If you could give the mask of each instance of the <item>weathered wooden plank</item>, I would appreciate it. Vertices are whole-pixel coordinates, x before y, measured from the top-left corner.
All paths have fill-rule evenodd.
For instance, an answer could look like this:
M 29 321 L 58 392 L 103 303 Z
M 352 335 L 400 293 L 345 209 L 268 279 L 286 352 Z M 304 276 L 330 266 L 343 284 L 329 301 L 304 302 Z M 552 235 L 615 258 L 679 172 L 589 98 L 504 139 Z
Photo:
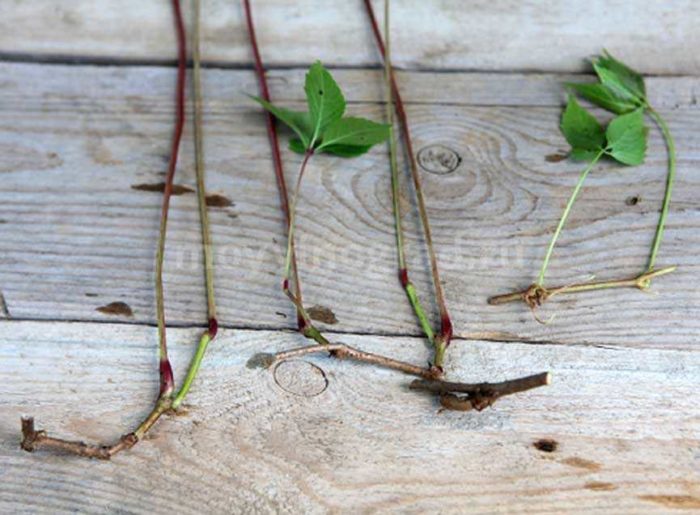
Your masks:
M 412 0 L 393 3 L 394 62 L 401 67 L 433 69 L 580 71 L 584 66 L 584 59 L 606 47 L 645 72 L 660 74 L 700 74 L 700 60 L 694 50 L 700 45 L 697 27 L 700 22 L 700 5 L 692 0 L 679 0 L 672 2 L 646 2 L 642 0 L 592 0 L 584 3 L 574 0 L 543 3 L 535 0 L 481 0 L 465 5 L 461 0 L 441 0 L 436 3 Z M 175 54 L 169 1 L 147 2 L 128 0 L 116 4 L 86 0 L 35 0 L 31 2 L 3 2 L 0 6 L 0 52 L 9 55 L 48 55 L 150 60 L 172 59 Z M 347 65 L 377 64 L 377 55 L 361 1 L 342 2 L 266 0 L 253 3 L 260 42 L 266 60 L 272 65 L 295 65 L 319 58 L 329 63 Z M 240 1 L 211 0 L 204 3 L 203 28 L 204 58 L 209 61 L 240 64 L 251 61 Z
M 565 82 L 591 82 L 595 80 L 591 74 L 443 72 L 397 70 L 396 74 L 403 93 L 405 103 L 414 105 L 495 106 L 531 107 L 562 106 L 566 97 Z M 76 80 L 96 97 L 120 95 L 129 99 L 133 108 L 138 97 L 142 98 L 142 110 L 146 110 L 145 99 L 163 109 L 169 108 L 169 97 L 163 95 L 172 82 L 171 70 L 159 67 L 74 66 L 53 65 L 46 67 L 33 64 L 0 63 L 1 84 L 7 96 L 20 87 L 24 94 L 72 97 L 76 96 Z M 675 77 L 649 76 L 645 78 L 651 104 L 659 108 L 677 109 L 683 107 L 696 108 L 700 94 L 700 77 Z M 381 70 L 340 68 L 331 70 L 351 103 L 374 103 L 381 100 L 383 93 Z M 254 75 L 248 71 L 209 69 L 205 72 L 209 84 L 207 92 L 210 101 L 216 98 L 220 109 L 222 102 L 240 101 L 239 92 L 255 92 L 258 86 Z M 279 70 L 270 70 L 267 75 L 272 97 L 279 102 L 305 102 L 303 87 L 307 67 Z M 150 95 L 148 90 L 151 84 L 156 88 Z
M 161 182 L 171 129 L 172 72 L 166 69 L 4 65 L 8 77 L 0 90 L 0 143 L 3 155 L 0 195 L 0 287 L 12 318 L 153 321 L 152 274 L 160 195 L 142 189 Z M 484 93 L 476 105 L 408 105 L 417 150 L 443 144 L 462 158 L 457 170 L 446 175 L 422 171 L 448 298 L 460 337 L 681 348 L 695 348 L 700 306 L 693 278 L 698 271 L 697 173 L 700 139 L 697 111 L 689 102 L 679 109 L 664 109 L 679 144 L 679 178 L 660 264 L 680 264 L 680 271 L 655 283 L 656 296 L 628 290 L 573 297 L 555 302 L 542 316 L 557 312 L 556 322 L 542 327 L 523 306 L 491 307 L 484 301 L 491 294 L 527 285 L 537 271 L 546 244 L 579 169 L 575 163 L 546 161 L 568 148 L 557 129 L 560 110 L 548 94 L 545 107 L 493 107 Z M 284 232 L 261 114 L 241 92 L 255 91 L 251 72 L 210 70 L 206 74 L 206 156 L 210 192 L 221 196 L 212 210 L 221 323 L 231 326 L 291 328 L 293 310 L 279 288 Z M 393 234 L 386 155 L 380 147 L 361 159 L 347 160 L 319 157 L 311 167 L 299 212 L 299 249 L 307 303 L 324 305 L 334 312 L 339 322 L 327 328 L 348 332 L 416 334 L 416 324 L 396 279 Z M 648 164 L 633 170 L 606 165 L 593 173 L 552 263 L 552 281 L 567 281 L 635 272 L 643 265 L 656 222 L 665 175 L 665 152 L 659 134 L 652 130 Z M 186 192 L 174 198 L 166 266 L 168 320 L 174 324 L 197 324 L 205 319 L 195 195 Z M 413 275 L 424 297 L 429 294 L 426 267 L 414 211 L 406 201 L 406 224 Z M 355 72 L 349 96 L 353 112 L 381 118 L 380 83 L 361 82 Z M 419 99 L 422 91 L 459 80 L 466 90 L 479 90 L 480 75 L 432 74 L 429 82 L 407 80 L 405 97 Z M 177 183 L 194 188 L 192 149 L 187 133 Z M 134 318 L 96 311 L 115 301 L 128 303 Z M 288 176 L 293 179 L 298 158 L 285 152 Z M 281 71 L 274 82 L 276 91 L 289 77 Z M 626 204 L 629 197 L 640 198 L 634 207 Z
M 0 377 L 4 389 L 0 399 L 0 507 L 4 512 L 29 507 L 34 512 L 82 511 L 177 512 L 304 512 L 404 510 L 426 512 L 606 512 L 667 513 L 673 508 L 697 508 L 700 502 L 700 476 L 697 466 L 699 407 L 694 396 L 700 385 L 700 356 L 694 352 L 645 349 L 614 349 L 460 341 L 450 349 L 449 376 L 469 380 L 496 379 L 549 369 L 555 374 L 552 386 L 500 401 L 493 409 L 479 413 L 438 412 L 435 401 L 406 390 L 407 377 L 360 365 L 317 358 L 287 364 L 275 377 L 269 371 L 246 368 L 247 359 L 256 352 L 280 350 L 301 344 L 300 335 L 265 331 L 224 331 L 212 348 L 189 400 L 186 416 L 164 420 L 155 428 L 152 438 L 108 463 L 22 452 L 18 445 L 19 415 L 33 413 L 41 426 L 64 435 L 93 439 L 116 438 L 144 414 L 156 390 L 155 329 L 141 326 L 23 322 L 0 323 Z M 341 335 L 346 343 L 420 363 L 430 355 L 419 339 Z M 171 354 L 179 376 L 188 360 L 199 330 L 170 330 Z M 557 443 L 554 452 L 539 451 L 532 443 L 549 438 Z M 328 388 L 311 398 L 300 394 L 322 390 L 326 383 L 311 363 L 322 369 L 328 381 Z

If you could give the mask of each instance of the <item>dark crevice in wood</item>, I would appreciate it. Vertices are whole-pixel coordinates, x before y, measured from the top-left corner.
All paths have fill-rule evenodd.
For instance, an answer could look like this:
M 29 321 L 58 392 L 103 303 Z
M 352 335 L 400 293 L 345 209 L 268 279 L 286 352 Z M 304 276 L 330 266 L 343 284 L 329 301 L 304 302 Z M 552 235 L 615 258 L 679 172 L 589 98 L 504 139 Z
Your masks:
M 142 58 L 130 57 L 74 55 L 64 54 L 51 54 L 24 52 L 0 52 L 0 62 L 34 64 L 113 66 L 171 67 L 177 64 L 174 59 L 146 57 Z M 574 78 L 578 76 L 592 76 L 591 72 L 585 71 L 562 71 L 532 68 L 491 70 L 493 69 L 451 67 L 439 68 L 425 66 L 409 67 L 394 65 L 395 71 L 417 73 L 464 74 L 524 75 L 537 75 L 568 76 Z M 202 62 L 202 69 L 245 70 L 253 70 L 255 65 L 251 62 L 208 60 Z M 356 64 L 336 63 L 323 63 L 328 70 L 383 70 L 383 66 L 373 62 L 361 62 Z M 293 63 L 284 63 L 266 62 L 266 71 L 285 70 L 307 70 L 309 62 Z M 648 78 L 698 78 L 700 75 L 658 74 L 644 74 Z M 188 60 L 188 67 L 193 64 Z
M 558 346 L 596 348 L 616 351 L 631 348 L 635 348 L 634 345 L 624 345 L 609 343 L 591 342 L 575 343 L 552 340 L 520 338 L 516 335 L 512 338 L 497 338 L 487 337 L 473 338 L 456 335 L 451 339 L 455 342 L 482 342 L 512 344 L 543 345 L 554 345 Z M 42 323 L 91 324 L 111 324 L 156 328 L 156 324 L 152 322 L 120 320 L 67 319 L 56 319 L 27 317 L 15 318 L 1 321 L 7 323 L 32 322 Z M 357 331 L 347 331 L 327 329 L 323 332 L 342 338 L 344 336 L 390 338 L 419 338 L 423 336 L 421 332 L 404 333 Z M 278 332 L 293 335 L 299 331 L 288 326 L 256 326 L 245 324 L 230 325 L 219 322 L 219 329 L 231 330 Z M 185 322 L 169 322 L 167 327 L 175 329 L 206 329 L 208 324 L 193 324 Z M 663 350 L 662 345 L 658 349 Z

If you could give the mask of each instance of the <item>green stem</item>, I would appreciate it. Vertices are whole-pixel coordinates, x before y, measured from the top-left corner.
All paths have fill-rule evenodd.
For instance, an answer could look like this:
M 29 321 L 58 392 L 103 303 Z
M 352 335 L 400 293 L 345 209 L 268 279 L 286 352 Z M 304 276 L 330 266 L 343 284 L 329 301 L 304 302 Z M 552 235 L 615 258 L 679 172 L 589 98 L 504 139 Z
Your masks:
M 292 259 L 292 250 L 294 246 L 294 236 L 296 217 L 296 207 L 300 191 L 300 188 L 305 170 L 309 160 L 313 154 L 313 150 L 307 150 L 304 155 L 298 174 L 290 205 L 290 210 L 288 226 L 287 245 L 285 258 L 284 279 L 288 280 L 290 276 Z
M 313 149 L 309 148 L 305 153 L 301 164 L 290 204 L 288 229 L 283 284 L 283 290 L 296 307 L 298 312 L 304 323 L 303 333 L 321 344 L 328 344 L 328 342 L 313 325 L 310 318 L 301 301 L 291 290 L 289 286 L 289 281 L 291 272 L 294 253 L 294 236 L 296 220 L 296 208 L 300 192 L 300 188 L 305 170 L 310 159 L 313 154 Z
M 446 348 L 449 346 L 453 333 L 453 327 L 446 303 L 438 268 L 437 258 L 434 248 L 431 230 L 421 184 L 421 180 L 410 134 L 410 128 L 405 108 L 400 93 L 394 72 L 389 67 L 391 85 L 396 115 L 402 130 L 402 134 L 416 197 L 417 205 L 421 222 L 430 263 L 432 280 L 434 288 L 435 297 L 440 317 L 440 331 L 434 338 L 437 352 L 438 342 Z M 363 0 L 375 39 L 382 58 L 385 58 L 385 48 L 383 38 L 373 9 L 371 0 Z
M 539 275 L 536 285 L 544 286 L 545 275 L 556 243 L 569 215 L 573 205 L 577 198 L 584 182 L 588 174 L 606 151 L 602 148 L 580 175 L 577 183 L 569 199 L 553 236 L 548 247 Z
M 200 26 L 201 11 L 200 6 L 200 0 L 193 0 L 193 75 L 194 113 L 194 128 L 195 160 L 197 191 L 201 228 L 206 292 L 208 313 L 209 319 L 216 319 L 216 306 L 214 290 L 213 265 L 213 253 L 212 242 L 206 198 L 205 173 L 203 141 L 203 109 L 201 77 Z
M 431 345 L 433 345 L 435 340 L 434 332 L 429 319 L 422 306 L 418 297 L 416 289 L 412 282 L 408 281 L 404 286 L 407 296 L 422 329 Z
M 180 389 L 173 399 L 172 406 L 173 409 L 177 409 L 181 405 L 188 393 L 197 375 L 208 346 L 212 339 L 212 337 L 207 330 L 201 337 L 195 354 L 191 362 L 183 383 Z
M 650 254 L 647 270 L 652 271 L 654 267 L 663 236 L 676 174 L 676 165 L 675 144 L 668 127 L 663 118 L 653 109 L 649 106 L 648 113 L 657 124 L 663 133 L 668 152 L 668 172 L 665 191 L 662 208 L 657 227 Z
M 423 330 L 431 345 L 434 345 L 434 332 L 429 319 L 419 300 L 415 287 L 409 278 L 406 262 L 403 229 L 401 220 L 399 182 L 397 158 L 397 147 L 394 132 L 394 102 L 391 84 L 391 71 L 392 73 L 389 13 L 390 1 L 386 0 L 385 5 L 384 31 L 385 51 L 384 70 L 387 102 L 386 107 L 386 119 L 391 128 L 389 140 L 392 201 L 398 255 L 399 277 L 415 314 Z
M 204 263 L 204 270 L 208 312 L 209 328 L 201 337 L 196 351 L 189 366 L 184 382 L 172 401 L 172 408 L 177 409 L 186 397 L 199 370 L 207 348 L 217 331 L 216 305 L 214 291 L 214 285 L 212 251 L 212 241 L 206 199 L 205 172 L 203 152 L 202 113 L 201 63 L 200 42 L 200 0 L 193 0 L 193 28 L 192 33 L 193 45 L 193 79 L 195 162 L 198 204 L 200 217 Z
M 671 266 L 665 268 L 646 272 L 634 277 L 623 279 L 612 280 L 592 282 L 568 285 L 547 290 L 549 297 L 564 293 L 575 293 L 617 288 L 632 287 L 636 287 L 643 290 L 648 288 L 648 285 L 652 278 L 668 274 L 676 270 L 676 266 Z

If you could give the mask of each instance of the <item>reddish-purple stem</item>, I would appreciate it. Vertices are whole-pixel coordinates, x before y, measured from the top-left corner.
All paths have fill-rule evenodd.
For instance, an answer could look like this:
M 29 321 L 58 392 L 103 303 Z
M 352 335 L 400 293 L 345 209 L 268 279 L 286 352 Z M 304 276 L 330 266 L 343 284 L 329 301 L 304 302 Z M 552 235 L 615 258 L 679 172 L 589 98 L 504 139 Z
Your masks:
M 218 332 L 218 322 L 216 318 L 211 318 L 209 321 L 208 332 L 211 339 L 213 340 L 216 336 Z
M 266 110 L 266 128 L 271 148 L 274 168 L 280 199 L 281 206 L 287 226 L 289 225 L 290 215 L 288 192 L 284 175 L 282 162 L 274 116 Z M 243 0 L 250 42 L 253 54 L 256 74 L 258 80 L 261 97 L 266 101 L 271 102 L 265 71 L 260 54 L 249 0 Z M 294 282 L 296 298 L 301 302 L 302 296 L 295 253 L 292 248 L 292 273 Z M 297 320 L 300 331 L 304 330 L 306 323 L 299 309 L 297 309 Z
M 186 55 L 186 38 L 184 24 L 179 0 L 172 0 L 172 4 L 175 18 L 176 32 L 178 51 L 178 67 L 176 91 L 176 121 L 173 134 L 171 150 L 165 181 L 161 213 L 161 226 L 163 231 L 167 225 L 170 202 L 172 193 L 174 176 L 177 165 L 178 156 L 185 120 L 185 105 Z M 160 309 L 158 315 L 160 324 L 162 328 L 159 335 L 160 343 L 160 392 L 162 396 L 174 390 L 174 382 L 171 364 L 168 358 L 164 310 Z M 162 266 L 157 266 L 156 281 L 162 286 Z M 161 234 L 160 248 L 161 260 L 164 250 L 164 238 Z

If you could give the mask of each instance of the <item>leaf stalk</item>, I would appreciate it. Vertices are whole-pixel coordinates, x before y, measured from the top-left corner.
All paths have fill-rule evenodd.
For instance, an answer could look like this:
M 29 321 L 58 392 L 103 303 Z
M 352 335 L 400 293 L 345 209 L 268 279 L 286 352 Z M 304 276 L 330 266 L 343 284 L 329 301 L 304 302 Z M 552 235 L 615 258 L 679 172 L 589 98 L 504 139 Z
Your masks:
M 536 284 L 543 287 L 547 269 L 556 243 L 567 220 L 573 206 L 579 194 L 585 180 L 590 172 L 604 154 L 605 150 L 601 149 L 582 172 L 561 216 L 560 220 L 548 246 Z
M 675 143 L 667 124 L 657 111 L 647 105 L 648 112 L 650 116 L 661 129 L 667 148 L 668 156 L 668 172 L 664 196 L 660 215 L 651 249 L 648 265 L 647 267 L 648 271 L 654 270 L 657 257 L 662 240 L 669 209 L 671 197 L 676 175 L 676 156 Z

